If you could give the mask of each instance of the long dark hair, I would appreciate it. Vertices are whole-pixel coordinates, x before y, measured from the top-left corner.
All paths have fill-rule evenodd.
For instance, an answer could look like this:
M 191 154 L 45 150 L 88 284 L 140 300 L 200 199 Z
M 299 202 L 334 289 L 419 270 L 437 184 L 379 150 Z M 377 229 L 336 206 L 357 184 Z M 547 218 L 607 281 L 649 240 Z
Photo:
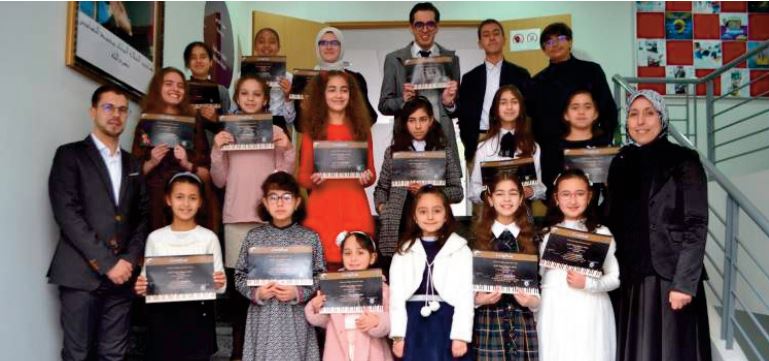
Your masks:
M 568 179 L 579 179 L 584 182 L 591 197 L 597 196 L 592 190 L 588 176 L 580 169 L 576 168 L 572 168 L 562 172 L 557 178 L 554 184 L 553 190 L 553 194 L 548 203 L 548 210 L 545 219 L 545 224 L 546 228 L 542 230 L 545 233 L 549 232 L 549 228 L 554 226 L 564 221 L 565 216 L 556 203 L 556 198 L 561 182 Z M 601 226 L 598 220 L 597 211 L 589 199 L 587 207 L 583 214 L 585 218 L 585 225 L 589 233 L 596 229 Z
M 600 113 L 592 93 L 589 89 L 581 88 L 573 91 L 569 96 L 567 101 L 564 106 L 562 113 L 563 117 L 562 121 L 565 126 L 563 137 L 570 135 L 571 129 L 569 123 L 565 118 L 567 112 L 573 100 L 577 95 L 581 95 L 583 94 L 589 96 L 592 103 L 597 117 L 591 125 L 591 132 L 593 138 L 600 137 L 603 133 L 603 129 L 600 128 L 598 120 L 598 117 L 600 117 Z
M 489 188 L 483 203 L 481 217 L 478 218 L 473 227 L 474 239 L 471 243 L 471 248 L 479 250 L 491 250 L 491 242 L 494 237 L 491 229 L 497 217 L 497 213 L 493 206 L 489 204 L 488 199 L 502 181 L 512 181 L 515 185 L 519 193 L 521 198 L 524 198 L 524 192 L 522 183 L 516 176 L 506 172 L 499 172 L 488 185 Z M 523 201 L 513 215 L 513 220 L 520 230 L 517 240 L 521 248 L 521 253 L 534 254 L 538 254 L 538 249 L 535 240 L 535 228 L 529 218 L 527 202 Z
M 165 113 L 166 104 L 162 98 L 161 91 L 164 77 L 170 73 L 175 73 L 179 75 L 183 82 L 184 86 L 184 95 L 180 104 L 176 106 L 179 115 L 193 116 L 195 113 L 190 103 L 190 96 L 188 83 L 182 71 L 173 67 L 166 67 L 155 73 L 150 82 L 147 93 L 142 100 L 142 111 L 146 113 Z
M 401 151 L 407 151 L 411 147 L 413 138 L 409 132 L 407 125 L 409 116 L 421 109 L 433 120 L 432 124 L 425 137 L 426 146 L 426 150 L 438 150 L 446 148 L 446 138 L 439 122 L 435 119 L 432 105 L 426 97 L 418 96 L 405 103 L 399 113 L 394 126 L 391 148 L 392 152 Z
M 347 82 L 349 90 L 349 101 L 345 111 L 346 121 L 349 125 L 354 140 L 364 141 L 368 139 L 372 122 L 371 117 L 366 108 L 360 88 L 353 76 L 344 71 L 332 70 L 321 72 L 310 81 L 304 95 L 310 97 L 301 103 L 301 128 L 314 140 L 325 140 L 328 122 L 328 107 L 326 103 L 325 91 L 329 80 L 334 77 L 341 77 Z
M 518 116 L 515 120 L 515 148 L 520 151 L 522 157 L 531 157 L 537 149 L 531 129 L 531 121 L 526 112 L 525 102 L 522 94 L 518 88 L 511 84 L 500 87 L 495 94 L 491 106 L 489 113 L 489 128 L 486 141 L 492 141 L 501 131 L 501 120 L 499 114 L 499 103 L 502 95 L 506 92 L 511 92 L 518 101 L 520 108 Z
M 405 228 L 398 241 L 397 246 L 398 253 L 402 254 L 408 251 L 414 244 L 417 238 L 422 237 L 422 231 L 417 224 L 415 219 L 416 215 L 416 209 L 420 199 L 427 194 L 432 194 L 440 198 L 446 212 L 446 221 L 442 227 L 438 231 L 439 235 L 437 240 L 439 247 L 443 246 L 450 235 L 456 231 L 457 224 L 450 206 L 450 203 L 446 195 L 437 187 L 430 185 L 426 185 L 419 189 L 415 195 L 409 211 L 409 215 L 405 220 Z
M 285 191 L 291 194 L 296 198 L 301 198 L 299 186 L 295 178 L 290 174 L 283 171 L 279 171 L 272 174 L 266 178 L 261 187 L 263 198 L 266 198 L 269 191 L 274 190 L 278 190 Z M 305 202 L 302 200 L 297 208 L 292 215 L 293 222 L 302 222 L 306 216 Z M 262 202 L 260 201 L 257 207 L 257 212 L 261 220 L 268 222 L 272 222 L 272 217 Z
M 265 101 L 262 110 L 269 109 L 270 93 L 270 89 L 268 86 L 267 82 L 263 79 L 251 74 L 246 74 L 238 79 L 234 88 L 234 93 L 232 97 L 234 104 L 242 111 L 241 107 L 238 103 L 238 95 L 241 87 L 245 81 L 250 80 L 255 81 L 260 84 L 263 94 L 264 92 Z

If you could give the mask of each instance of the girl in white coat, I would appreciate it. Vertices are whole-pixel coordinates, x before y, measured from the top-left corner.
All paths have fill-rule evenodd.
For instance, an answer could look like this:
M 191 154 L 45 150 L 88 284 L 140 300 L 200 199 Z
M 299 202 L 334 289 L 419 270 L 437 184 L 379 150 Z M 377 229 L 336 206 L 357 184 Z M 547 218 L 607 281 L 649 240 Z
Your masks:
M 472 360 L 467 346 L 472 340 L 474 294 L 472 286 L 472 254 L 465 239 L 454 233 L 456 222 L 452 214 L 449 201 L 439 188 L 428 185 L 420 189 L 414 196 L 415 200 L 408 217 L 405 231 L 398 242 L 397 252 L 393 257 L 390 270 L 390 305 L 391 327 L 390 336 L 393 340 L 393 353 L 405 361 L 417 360 L 422 361 Z

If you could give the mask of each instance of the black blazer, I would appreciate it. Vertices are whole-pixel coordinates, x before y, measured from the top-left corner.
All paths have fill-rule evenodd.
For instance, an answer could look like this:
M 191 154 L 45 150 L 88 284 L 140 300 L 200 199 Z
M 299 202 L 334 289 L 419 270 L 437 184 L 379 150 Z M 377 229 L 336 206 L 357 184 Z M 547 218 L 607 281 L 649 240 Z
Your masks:
M 486 88 L 486 66 L 484 62 L 464 75 L 460 84 L 457 104 L 458 122 L 460 133 L 460 137 L 465 149 L 465 159 L 469 161 L 473 159 L 477 148 L 479 132 L 480 121 Z M 526 69 L 509 62 L 503 60 L 500 78 L 500 87 L 511 83 L 520 89 L 524 97 L 524 101 L 528 101 L 528 90 L 531 79 L 530 73 Z
M 129 261 L 137 271 L 142 263 L 147 232 L 147 195 L 139 161 L 126 151 L 121 149 L 122 159 L 122 175 L 119 202 L 116 206 L 108 170 L 90 135 L 85 140 L 61 146 L 57 149 L 49 177 L 49 195 L 55 219 L 60 228 L 60 238 L 47 275 L 50 283 L 83 290 L 95 290 L 103 281 L 109 281 L 105 274 L 121 259 Z
M 657 275 L 672 282 L 672 288 L 691 295 L 696 295 L 700 282 L 706 278 L 703 261 L 705 252 L 708 218 L 708 197 L 706 176 L 698 155 L 695 151 L 669 142 L 662 138 L 655 153 L 656 169 L 651 171 L 650 188 L 648 199 L 648 222 L 649 246 L 652 267 Z M 609 225 L 617 243 L 617 254 L 622 274 L 629 271 L 628 264 L 640 256 L 629 251 L 623 242 L 629 230 L 623 229 L 622 212 L 617 211 L 623 201 L 616 194 L 623 194 L 623 174 L 629 173 L 628 167 L 636 166 L 627 162 L 625 154 L 631 146 L 627 146 L 613 159 L 609 173 L 608 184 L 609 196 L 607 202 Z

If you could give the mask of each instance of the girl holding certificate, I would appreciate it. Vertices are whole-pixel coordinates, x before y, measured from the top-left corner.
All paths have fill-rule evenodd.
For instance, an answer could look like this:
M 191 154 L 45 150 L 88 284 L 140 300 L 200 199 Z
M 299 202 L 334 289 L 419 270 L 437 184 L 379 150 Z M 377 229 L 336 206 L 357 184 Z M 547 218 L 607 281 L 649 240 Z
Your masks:
M 706 276 L 704 265 L 708 218 L 708 196 L 706 175 L 697 151 L 668 142 L 669 117 L 664 98 L 652 90 L 641 90 L 629 95 L 626 130 L 631 144 L 625 146 L 613 160 L 609 172 L 607 209 L 608 223 L 617 240 L 617 257 L 620 263 L 622 278 L 618 305 L 618 359 L 643 361 L 660 360 L 711 360 L 711 355 L 707 306 L 704 287 Z
M 219 114 L 223 114 L 228 112 L 230 108 L 229 92 L 225 87 L 211 80 L 210 77 L 211 69 L 214 63 L 212 49 L 206 44 L 199 41 L 190 43 L 185 49 L 184 54 L 185 66 L 192 72 L 190 81 L 205 83 L 215 84 L 219 93 L 220 103 Z M 218 118 L 217 109 L 209 105 L 204 105 L 199 110 L 200 115 L 207 120 L 206 129 L 214 132 L 219 128 L 217 123 Z
M 246 322 L 245 340 L 242 361 L 272 360 L 277 361 L 293 361 L 297 360 L 318 361 L 320 357 L 315 331 L 305 320 L 304 305 L 317 291 L 317 275 L 325 270 L 322 248 L 316 233 L 298 224 L 304 216 L 304 204 L 299 193 L 299 186 L 291 175 L 285 172 L 276 172 L 267 177 L 261 188 L 263 197 L 259 206 L 259 216 L 269 224 L 250 230 L 243 243 L 235 271 L 235 284 L 239 292 L 251 301 Z M 249 248 L 264 246 L 278 247 L 299 246 L 311 246 L 314 286 L 293 286 L 278 284 L 274 282 L 261 286 L 253 287 L 248 286 L 248 272 L 254 265 L 249 265 Z
M 295 106 L 293 101 L 289 99 L 289 94 L 291 87 L 292 74 L 286 71 L 286 78 L 280 80 L 279 87 L 275 87 L 269 88 L 269 111 L 274 115 L 284 117 L 287 124 L 293 124 L 297 116 Z M 254 38 L 252 51 L 254 55 L 263 57 L 276 56 L 280 51 L 280 38 L 278 32 L 271 28 L 268 27 L 258 30 Z
M 421 188 L 414 196 L 415 200 L 410 210 L 405 230 L 398 242 L 397 252 L 393 257 L 390 269 L 390 304 L 391 326 L 390 336 L 393 340 L 393 354 L 407 361 L 472 360 L 468 345 L 472 340 L 473 316 L 472 253 L 465 239 L 453 232 L 457 224 L 454 218 L 446 195 L 436 187 L 428 185 Z
M 383 280 L 382 285 L 384 311 L 347 314 L 323 314 L 319 313 L 325 302 L 325 296 L 319 292 L 305 307 L 305 314 L 309 323 L 314 326 L 327 329 L 326 333 L 323 361 L 347 360 L 354 361 L 389 361 L 393 359 L 389 346 L 385 338 L 390 331 L 389 306 L 389 288 Z M 376 244 L 367 234 L 358 231 L 350 232 L 343 231 L 337 238 L 339 245 L 343 251 L 342 258 L 345 271 L 363 271 L 374 265 L 378 259 Z
M 197 224 L 196 219 L 204 198 L 204 185 L 200 178 L 192 173 L 185 172 L 174 175 L 167 185 L 165 201 L 173 216 L 172 223 L 151 233 L 146 242 L 145 257 L 168 256 L 213 255 L 214 265 L 213 281 L 217 293 L 225 293 L 226 281 L 218 237 L 211 231 Z M 150 304 L 146 305 L 147 323 L 147 339 L 146 360 L 208 360 L 217 350 L 215 327 L 214 301 L 188 301 Z M 145 268 L 137 279 L 134 289 L 139 296 L 146 296 L 148 285 Z
M 148 136 L 144 132 L 146 120 L 140 120 L 136 128 L 131 153 L 143 161 L 142 170 L 145 176 L 149 198 L 149 231 L 160 228 L 170 223 L 164 212 L 165 204 L 165 187 L 174 174 L 187 171 L 195 174 L 205 183 L 210 183 L 209 164 L 209 147 L 201 118 L 195 117 L 193 140 L 193 150 L 187 150 L 181 145 L 170 147 L 165 144 L 154 145 L 150 148 L 142 143 Z M 195 116 L 189 101 L 188 85 L 181 70 L 171 67 L 167 67 L 155 73 L 151 80 L 147 93 L 142 101 L 142 112 L 178 116 Z M 201 222 L 204 227 L 217 231 L 218 202 L 212 192 L 208 192 L 205 202 L 205 219 Z
M 534 313 L 539 305 L 540 296 L 522 293 L 509 295 L 496 292 L 475 292 L 475 303 L 476 307 L 474 327 L 473 344 L 476 360 L 512 360 L 533 361 L 538 360 L 538 338 Z M 534 227 L 529 218 L 527 207 L 523 200 L 524 187 L 516 177 L 507 173 L 498 173 L 490 184 L 482 213 L 474 227 L 476 238 L 473 243 L 473 249 L 486 251 L 537 254 L 537 238 Z
M 308 90 L 309 98 L 303 104 L 302 120 L 304 132 L 302 138 L 300 164 L 297 178 L 300 185 L 311 192 L 307 202 L 308 215 L 304 225 L 316 231 L 320 236 L 329 270 L 335 271 L 342 266 L 342 252 L 335 241 L 336 236 L 345 229 L 358 229 L 370 235 L 374 235 L 374 222 L 370 211 L 365 188 L 373 185 L 376 180 L 370 128 L 370 120 L 356 82 L 350 75 L 341 71 L 326 71 L 313 78 Z M 313 140 L 342 141 L 361 141 L 367 143 L 366 169 L 355 179 L 326 179 L 315 169 Z
M 404 152 L 444 151 L 446 156 L 445 175 L 446 186 L 441 188 L 451 203 L 459 203 L 463 198 L 463 190 L 461 184 L 461 171 L 459 162 L 455 157 L 455 152 L 449 151 L 444 133 L 441 129 L 440 124 L 435 120 L 431 103 L 425 97 L 416 97 L 405 103 L 399 117 L 396 121 L 392 143 L 386 150 L 378 182 L 374 194 L 376 208 L 382 222 L 378 239 L 380 248 L 386 257 L 390 258 L 395 251 L 398 235 L 402 233 L 404 222 L 413 202 L 413 196 L 421 186 L 420 183 L 413 183 L 406 187 L 394 187 L 392 183 L 393 152 Z
M 225 246 L 225 266 L 228 270 L 228 276 L 232 277 L 243 240 L 250 229 L 262 224 L 263 220 L 258 215 L 257 208 L 263 196 L 261 189 L 255 185 L 262 184 L 267 177 L 276 171 L 292 172 L 294 168 L 295 151 L 287 135 L 282 128 L 272 125 L 274 149 L 234 151 L 223 151 L 222 147 L 235 141 L 233 135 L 224 129 L 214 137 L 214 145 L 211 154 L 211 175 L 213 182 L 217 187 L 225 189 L 223 215 Z M 268 89 L 265 81 L 253 76 L 245 76 L 238 80 L 235 87 L 234 101 L 237 106 L 236 114 L 256 114 L 264 111 L 268 102 L 267 93 Z M 239 359 L 242 351 L 248 301 L 234 291 L 231 298 L 230 308 L 232 312 L 233 338 L 232 359 Z
M 542 302 L 538 313 L 537 326 L 539 337 L 540 359 L 544 361 L 561 361 L 580 360 L 613 361 L 616 355 L 615 323 L 613 310 L 608 293 L 619 286 L 619 267 L 614 254 L 616 246 L 612 239 L 602 266 L 602 276 L 595 278 L 574 271 L 555 268 L 539 268 L 542 275 Z M 569 169 L 555 179 L 552 203 L 547 216 L 547 225 L 610 236 L 608 228 L 598 224 L 595 209 L 589 206 L 593 196 L 587 176 L 580 169 Z M 540 248 L 540 253 L 544 252 L 551 234 L 546 234 Z
M 481 162 L 514 159 L 525 157 L 533 157 L 537 180 L 536 184 L 524 187 L 524 198 L 531 200 L 545 198 L 546 188 L 542 182 L 540 160 L 541 149 L 532 136 L 529 116 L 527 116 L 523 97 L 519 89 L 513 85 L 507 85 L 499 88 L 496 92 L 492 102 L 489 119 L 489 128 L 486 139 L 479 144 L 475 155 L 468 198 L 475 203 L 482 203 L 481 195 L 484 189 L 481 173 Z

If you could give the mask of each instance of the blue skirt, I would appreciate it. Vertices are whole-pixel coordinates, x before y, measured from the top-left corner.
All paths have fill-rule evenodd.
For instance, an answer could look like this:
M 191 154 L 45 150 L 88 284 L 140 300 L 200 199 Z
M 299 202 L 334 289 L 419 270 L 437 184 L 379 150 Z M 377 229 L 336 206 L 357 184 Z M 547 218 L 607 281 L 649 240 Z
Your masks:
M 450 336 L 454 307 L 444 302 L 440 302 L 440 308 L 428 317 L 423 317 L 420 312 L 425 303 L 420 301 L 406 303 L 408 321 L 405 339 L 405 347 L 403 361 L 452 361 L 456 360 L 471 361 L 471 344 L 467 346 L 468 351 L 464 356 L 457 358 L 452 358 Z

